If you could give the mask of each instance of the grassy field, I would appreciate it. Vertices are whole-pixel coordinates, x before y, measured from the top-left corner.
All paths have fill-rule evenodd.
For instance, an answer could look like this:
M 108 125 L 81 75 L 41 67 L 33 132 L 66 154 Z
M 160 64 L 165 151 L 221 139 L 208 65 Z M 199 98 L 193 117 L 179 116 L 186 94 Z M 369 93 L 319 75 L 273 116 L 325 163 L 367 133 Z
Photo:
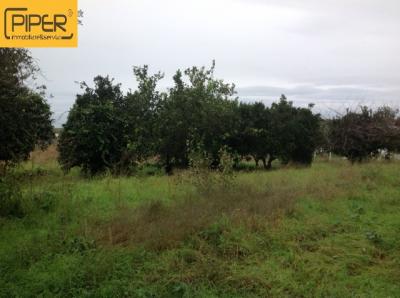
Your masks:
M 19 218 L 0 218 L 0 296 L 5 297 L 69 297 L 73 296 L 92 297 L 400 297 L 400 163 L 373 162 L 368 164 L 351 166 L 346 161 L 317 162 L 310 168 L 280 168 L 270 172 L 258 171 L 221 175 L 213 173 L 188 171 L 177 173 L 173 176 L 146 176 L 144 172 L 135 177 L 118 178 L 107 176 L 89 179 L 81 177 L 76 170 L 64 176 L 53 158 L 54 153 L 45 155 L 37 154 L 32 161 L 17 170 L 15 180 L 23 186 L 22 213 Z

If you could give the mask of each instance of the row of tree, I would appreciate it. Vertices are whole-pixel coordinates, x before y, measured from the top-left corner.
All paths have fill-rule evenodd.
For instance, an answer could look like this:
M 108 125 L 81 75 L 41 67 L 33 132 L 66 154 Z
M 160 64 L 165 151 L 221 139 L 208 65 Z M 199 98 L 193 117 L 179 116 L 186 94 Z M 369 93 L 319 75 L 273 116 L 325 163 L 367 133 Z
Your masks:
M 400 148 L 400 126 L 396 111 L 386 107 L 374 111 L 362 108 L 360 112 L 350 112 L 331 120 L 322 120 L 319 114 L 312 113 L 313 104 L 306 108 L 295 107 L 283 94 L 279 101 L 267 107 L 262 103 L 243 103 L 233 98 L 235 91 L 234 86 L 214 78 L 214 65 L 209 69 L 192 67 L 182 72 L 178 70 L 173 78 L 174 86 L 166 92 L 159 92 L 156 85 L 164 76 L 160 73 L 149 75 L 147 66 L 134 68 L 134 73 L 138 82 L 138 89 L 125 95 L 121 92 L 120 86 L 107 77 L 96 77 L 94 89 L 83 83 L 84 93 L 78 96 L 59 141 L 60 163 L 66 171 L 77 165 L 88 173 L 94 174 L 108 169 L 115 170 L 129 170 L 152 157 L 158 157 L 159 162 L 170 172 L 173 167 L 185 168 L 189 166 L 191 153 L 196 152 L 208 159 L 210 168 L 218 168 L 222 150 L 228 152 L 237 165 L 245 157 L 253 157 L 257 164 L 261 161 L 266 169 L 270 168 L 273 161 L 278 158 L 281 163 L 311 164 L 315 151 L 330 152 L 345 156 L 353 162 L 364 160 L 377 155 L 382 150 L 395 151 Z
M 174 87 L 165 93 L 157 91 L 157 85 L 163 74 L 149 75 L 147 66 L 134 68 L 134 73 L 138 82 L 138 89 L 125 95 L 121 92 L 120 86 L 107 77 L 96 77 L 94 89 L 83 83 L 84 94 L 78 95 L 59 140 L 60 163 L 65 170 L 78 166 L 88 173 L 93 174 L 109 169 L 114 170 L 127 170 L 153 157 L 157 157 L 169 173 L 175 167 L 188 167 L 191 153 L 199 152 L 209 160 L 211 168 L 217 168 L 220 162 L 221 149 L 228 152 L 237 163 L 246 156 L 252 156 L 257 162 L 261 160 L 266 168 L 270 167 L 273 160 L 278 158 L 284 163 L 292 162 L 310 164 L 314 153 L 321 139 L 320 130 L 320 115 L 312 113 L 311 108 L 296 108 L 283 95 L 279 102 L 267 107 L 260 103 L 250 104 L 240 103 L 231 97 L 235 95 L 234 86 L 214 78 L 214 65 L 209 69 L 193 67 L 182 72 L 178 70 L 174 77 Z
M 147 66 L 133 68 L 138 84 L 136 90 L 123 94 L 120 85 L 108 77 L 97 76 L 94 80 L 94 88 L 82 82 L 83 93 L 78 95 L 58 140 L 59 162 L 65 171 L 77 166 L 90 175 L 109 170 L 120 172 L 128 172 L 151 158 L 156 160 L 170 173 L 174 167 L 184 168 L 189 166 L 192 154 L 200 154 L 212 169 L 219 166 L 221 155 L 227 153 L 237 165 L 245 157 L 252 156 L 258 165 L 261 160 L 265 168 L 270 168 L 272 161 L 276 159 L 285 164 L 290 163 L 311 164 L 315 152 L 331 152 L 347 157 L 351 162 L 361 161 L 374 157 L 384 149 L 389 154 L 400 149 L 400 122 L 397 111 L 386 107 L 373 111 L 363 107 L 359 112 L 349 112 L 326 121 L 312 111 L 312 104 L 305 108 L 294 107 L 283 95 L 278 102 L 268 107 L 261 103 L 243 103 L 234 98 L 235 86 L 214 78 L 214 63 L 210 69 L 193 67 L 183 71 L 178 70 L 173 78 L 175 84 L 166 92 L 160 92 L 156 86 L 163 77 L 160 72 L 150 76 Z M 42 89 L 38 90 L 28 87 L 27 81 L 34 82 L 38 67 L 28 51 L 23 49 L 0 49 L 0 165 L 14 164 L 28 158 L 31 151 L 37 146 L 44 148 L 52 142 L 54 137 L 50 109 Z

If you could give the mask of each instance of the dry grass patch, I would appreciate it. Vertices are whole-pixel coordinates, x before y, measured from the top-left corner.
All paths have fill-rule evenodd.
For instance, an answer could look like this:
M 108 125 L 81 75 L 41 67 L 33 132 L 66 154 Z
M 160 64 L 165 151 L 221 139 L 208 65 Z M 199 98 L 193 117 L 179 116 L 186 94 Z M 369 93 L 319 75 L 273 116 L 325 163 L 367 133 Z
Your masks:
M 157 250 L 177 247 L 191 236 L 196 235 L 223 217 L 228 218 L 233 224 L 242 225 L 252 229 L 270 222 L 277 218 L 283 213 L 288 214 L 292 212 L 295 203 L 298 198 L 313 197 L 320 199 L 328 199 L 350 191 L 347 186 L 359 179 L 357 175 L 353 176 L 347 172 L 339 171 L 339 175 L 324 175 L 322 171 L 313 171 L 313 174 L 305 177 L 281 176 L 272 176 L 262 185 L 241 181 L 234 179 L 234 183 L 213 185 L 213 179 L 207 178 L 211 181 L 208 189 L 201 189 L 190 195 L 186 199 L 167 203 L 159 201 L 153 201 L 137 207 L 131 207 L 123 204 L 118 206 L 116 211 L 110 220 L 95 220 L 92 225 L 91 232 L 94 238 L 103 245 L 138 246 L 142 245 Z M 338 184 L 332 176 L 346 177 L 345 184 Z
M 39 149 L 38 149 L 31 153 L 30 158 L 30 160 L 34 160 L 35 164 L 44 165 L 57 161 L 58 157 L 57 145 L 55 144 L 51 144 L 47 149 L 43 151 Z
M 296 190 L 286 189 L 284 193 L 267 191 L 263 192 L 256 192 L 248 186 L 241 186 L 228 190 L 223 188 L 210 194 L 206 197 L 195 196 L 180 202 L 174 202 L 170 204 L 154 201 L 135 208 L 124 206 L 120 206 L 114 216 L 108 221 L 101 223 L 96 223 L 92 231 L 99 242 L 105 245 L 143 245 L 157 250 L 175 247 L 190 236 L 198 233 L 223 217 L 227 217 L 234 223 L 238 224 L 255 225 L 254 220 L 271 220 L 282 210 L 289 211 L 293 206 L 294 201 L 298 194 Z

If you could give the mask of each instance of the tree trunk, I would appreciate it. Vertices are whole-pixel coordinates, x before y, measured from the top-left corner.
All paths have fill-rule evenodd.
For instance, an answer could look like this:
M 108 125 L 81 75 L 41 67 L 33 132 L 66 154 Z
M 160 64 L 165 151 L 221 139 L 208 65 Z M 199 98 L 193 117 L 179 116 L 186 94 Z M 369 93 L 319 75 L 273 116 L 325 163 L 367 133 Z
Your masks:
M 274 159 L 276 158 L 271 155 L 269 155 L 268 162 L 266 168 L 267 169 L 269 170 L 272 169 L 272 164 L 273 160 L 276 160 Z
M 170 159 L 168 156 L 166 159 L 165 167 L 165 171 L 167 175 L 172 175 L 173 173 L 173 168 L 171 162 L 170 164 Z
M 266 161 L 266 158 L 264 157 L 261 159 L 263 163 L 264 169 L 268 169 Z

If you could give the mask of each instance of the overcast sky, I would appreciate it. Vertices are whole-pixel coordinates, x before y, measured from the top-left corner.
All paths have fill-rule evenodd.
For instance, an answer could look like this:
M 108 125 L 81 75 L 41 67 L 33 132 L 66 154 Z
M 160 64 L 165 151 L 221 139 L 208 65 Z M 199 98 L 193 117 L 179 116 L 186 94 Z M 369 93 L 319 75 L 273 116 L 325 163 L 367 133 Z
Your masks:
M 79 0 L 79 7 L 84 11 L 83 26 L 79 26 L 79 47 L 72 49 L 34 49 L 33 54 L 38 60 L 44 76 L 43 80 L 54 97 L 49 100 L 55 113 L 56 125 L 61 124 L 80 89 L 76 81 L 91 82 L 94 76 L 108 74 L 123 85 L 124 90 L 136 87 L 131 66 L 148 64 L 151 71 L 163 71 L 167 77 L 161 82 L 163 88 L 171 85 L 171 77 L 178 68 L 182 69 L 195 65 L 210 65 L 212 60 L 216 59 L 216 76 L 236 84 L 239 98 L 248 101 L 261 100 L 268 104 L 284 93 L 299 106 L 311 102 L 315 103 L 317 111 L 325 113 L 348 106 L 353 108 L 360 104 L 388 104 L 400 106 L 400 0 L 394 0 L 112 0 Z

